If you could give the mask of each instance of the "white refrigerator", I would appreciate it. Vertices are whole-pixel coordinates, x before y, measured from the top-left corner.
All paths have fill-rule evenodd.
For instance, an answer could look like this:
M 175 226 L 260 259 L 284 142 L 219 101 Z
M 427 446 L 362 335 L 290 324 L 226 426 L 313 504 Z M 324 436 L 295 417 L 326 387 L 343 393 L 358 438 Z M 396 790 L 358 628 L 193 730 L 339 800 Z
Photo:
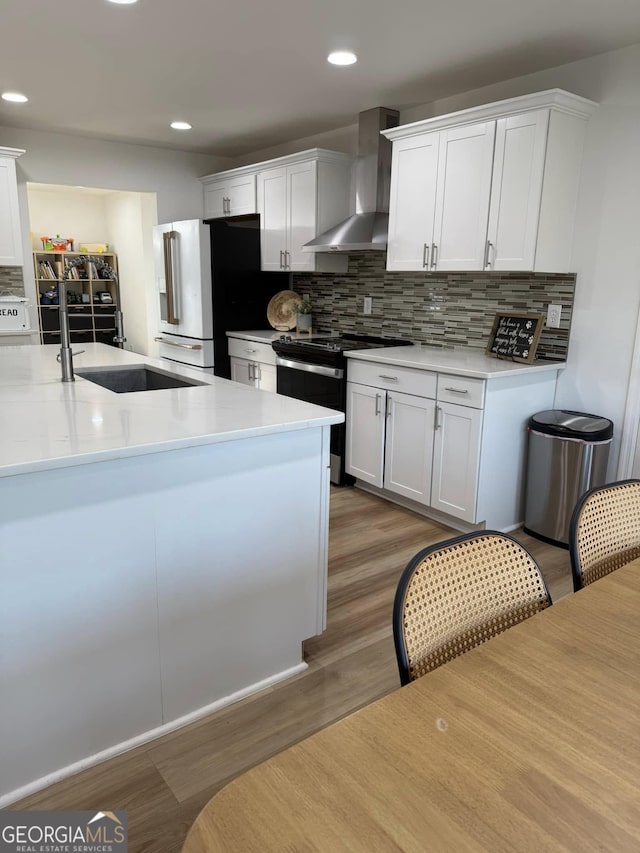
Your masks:
M 188 220 L 155 226 L 153 230 L 154 259 L 156 278 L 156 290 L 159 307 L 160 327 L 155 339 L 158 343 L 160 356 L 173 362 L 181 363 L 213 373 L 214 364 L 212 290 L 211 282 L 210 233 L 208 227 L 199 220 Z

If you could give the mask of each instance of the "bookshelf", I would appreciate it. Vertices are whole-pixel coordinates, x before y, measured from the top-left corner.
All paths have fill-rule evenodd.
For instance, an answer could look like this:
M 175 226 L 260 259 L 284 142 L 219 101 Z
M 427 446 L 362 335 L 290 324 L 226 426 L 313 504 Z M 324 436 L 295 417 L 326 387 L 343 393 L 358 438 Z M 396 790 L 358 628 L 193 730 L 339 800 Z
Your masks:
M 104 272 L 96 267 L 85 253 L 48 251 L 33 251 L 34 272 L 38 294 L 38 312 L 41 344 L 60 344 L 58 285 L 69 262 L 87 256 L 87 261 L 84 265 L 74 266 L 66 277 L 67 281 L 68 307 L 71 343 L 96 342 L 116 346 L 112 340 L 116 333 L 115 314 L 117 307 L 117 290 L 115 281 L 110 278 L 103 278 Z M 117 256 L 113 253 L 102 253 L 98 256 L 117 274 Z

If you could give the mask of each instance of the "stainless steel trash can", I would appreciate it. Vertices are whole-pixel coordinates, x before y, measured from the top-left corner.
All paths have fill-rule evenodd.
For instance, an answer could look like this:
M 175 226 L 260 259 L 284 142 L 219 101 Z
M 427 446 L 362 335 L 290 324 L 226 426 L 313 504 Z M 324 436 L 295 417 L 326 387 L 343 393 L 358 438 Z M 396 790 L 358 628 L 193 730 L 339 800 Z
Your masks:
M 573 510 L 579 498 L 589 489 L 605 483 L 608 459 L 613 433 L 613 424 L 609 419 L 596 415 L 564 410 L 547 410 L 533 415 L 528 422 L 528 455 L 525 500 L 524 531 L 536 537 L 562 547 L 568 547 L 570 522 Z

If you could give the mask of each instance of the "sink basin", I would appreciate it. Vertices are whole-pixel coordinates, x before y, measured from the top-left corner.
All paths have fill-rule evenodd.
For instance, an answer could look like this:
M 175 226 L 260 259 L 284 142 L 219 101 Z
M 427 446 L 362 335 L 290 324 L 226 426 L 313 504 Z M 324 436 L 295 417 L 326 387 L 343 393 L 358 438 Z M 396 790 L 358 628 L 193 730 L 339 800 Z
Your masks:
M 100 367 L 75 370 L 76 375 L 116 393 L 126 393 L 188 387 L 206 384 L 169 373 L 143 365 L 132 367 Z

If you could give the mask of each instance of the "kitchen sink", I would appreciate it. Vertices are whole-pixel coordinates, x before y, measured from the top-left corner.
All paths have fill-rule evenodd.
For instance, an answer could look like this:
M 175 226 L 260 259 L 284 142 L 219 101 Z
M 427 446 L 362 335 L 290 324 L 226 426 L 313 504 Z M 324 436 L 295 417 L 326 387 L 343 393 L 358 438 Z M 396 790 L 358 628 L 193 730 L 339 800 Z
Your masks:
M 132 367 L 100 367 L 75 370 L 76 375 L 116 393 L 126 393 L 188 387 L 207 384 L 173 374 L 164 372 L 144 365 Z

